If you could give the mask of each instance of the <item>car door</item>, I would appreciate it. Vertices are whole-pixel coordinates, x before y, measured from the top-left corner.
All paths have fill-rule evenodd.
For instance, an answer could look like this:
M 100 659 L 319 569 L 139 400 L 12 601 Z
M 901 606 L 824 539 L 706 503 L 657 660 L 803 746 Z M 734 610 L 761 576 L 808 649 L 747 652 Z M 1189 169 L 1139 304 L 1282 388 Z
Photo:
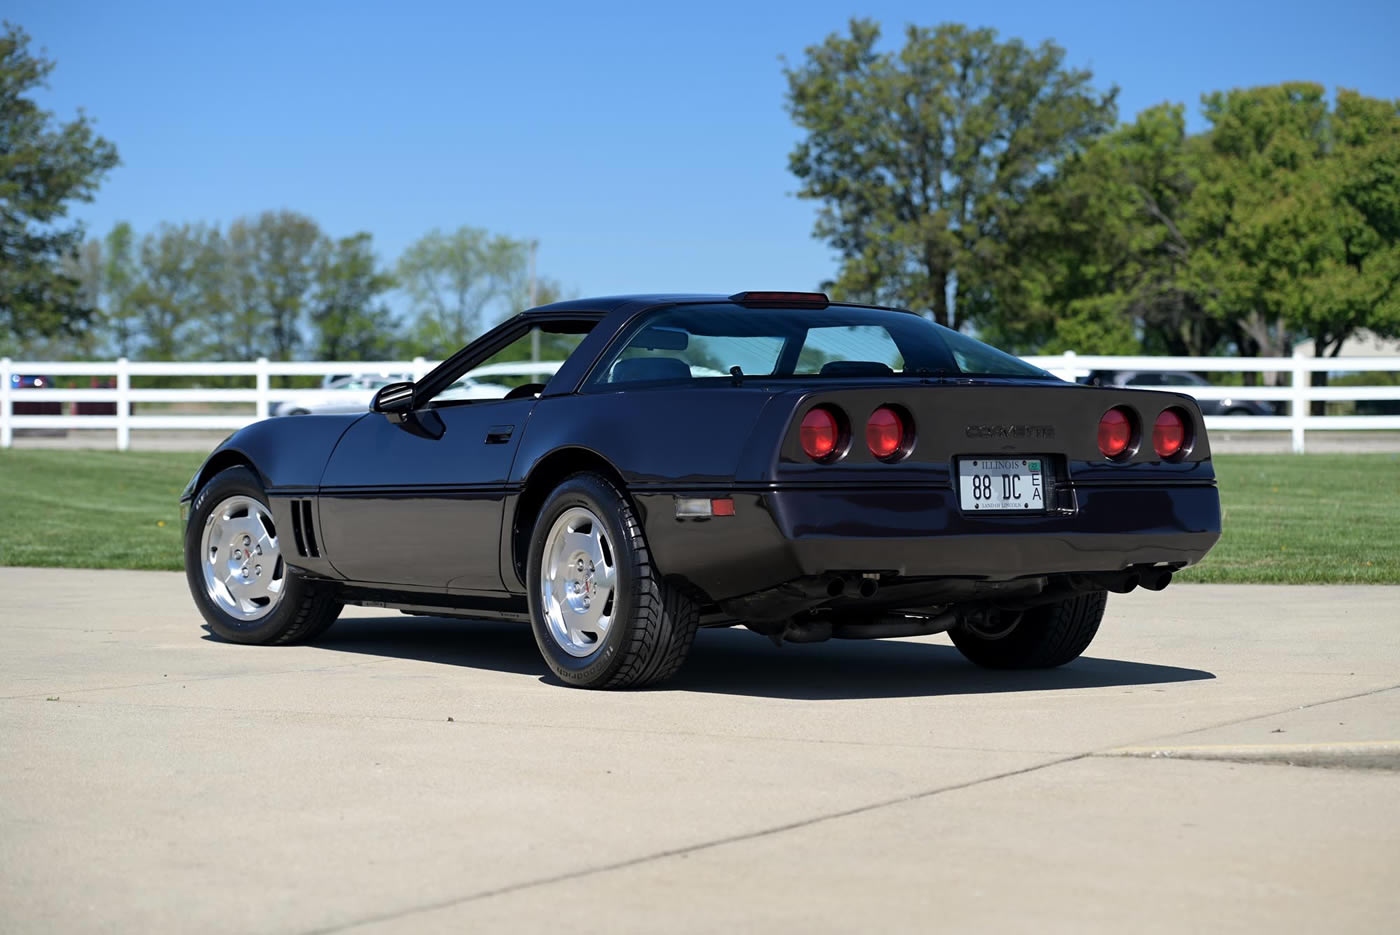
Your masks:
M 355 423 L 337 444 L 323 476 L 320 493 L 320 514 L 326 553 L 335 568 L 349 579 L 366 582 L 484 591 L 503 591 L 499 568 L 499 542 L 503 501 L 518 441 L 536 400 L 532 398 L 463 401 L 431 408 L 443 427 L 439 438 L 417 434 L 405 423 L 395 423 L 373 413 Z
M 526 423 L 544 385 L 480 384 L 468 375 L 479 367 L 516 381 L 535 378 L 509 374 L 543 351 L 545 360 L 567 358 L 599 316 L 575 314 L 558 318 L 513 319 L 464 348 L 414 385 L 407 419 L 372 413 L 354 423 L 334 449 L 321 480 L 318 510 L 325 553 L 336 570 L 352 581 L 425 588 L 499 592 L 505 590 L 500 571 L 500 543 L 503 511 L 512 465 Z

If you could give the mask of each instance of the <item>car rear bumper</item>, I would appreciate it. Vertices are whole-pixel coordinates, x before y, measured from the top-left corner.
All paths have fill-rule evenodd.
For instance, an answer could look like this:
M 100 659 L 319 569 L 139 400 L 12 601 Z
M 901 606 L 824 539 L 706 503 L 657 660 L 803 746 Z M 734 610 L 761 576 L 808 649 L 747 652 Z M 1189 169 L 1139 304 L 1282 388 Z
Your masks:
M 1183 565 L 1199 561 L 1220 537 L 1219 493 L 1212 484 L 1166 486 L 1108 485 L 1075 487 L 1069 509 L 1038 515 L 963 515 L 950 488 L 847 491 L 838 489 L 784 489 L 734 494 L 735 516 L 696 520 L 676 520 L 673 494 L 638 494 L 651 549 L 663 574 L 683 576 L 719 601 L 805 577 L 835 572 L 882 572 L 907 577 L 957 576 L 997 581 L 1035 575 L 1117 571 L 1132 565 L 1164 563 Z

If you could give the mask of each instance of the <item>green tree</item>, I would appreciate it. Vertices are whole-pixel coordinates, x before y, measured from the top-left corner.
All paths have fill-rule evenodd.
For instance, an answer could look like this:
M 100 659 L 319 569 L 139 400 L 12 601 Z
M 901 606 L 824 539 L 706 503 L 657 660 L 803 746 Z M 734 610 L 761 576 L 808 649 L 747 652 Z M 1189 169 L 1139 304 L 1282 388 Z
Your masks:
M 324 360 L 362 360 L 387 359 L 395 355 L 397 340 L 395 318 L 381 297 L 394 286 L 393 278 L 378 268 L 370 234 L 362 232 L 339 240 L 324 250 L 316 271 L 315 291 L 310 318 L 315 340 L 314 357 Z
M 1196 244 L 1186 226 L 1201 141 L 1187 136 L 1182 107 L 1164 105 L 1144 111 L 1134 122 L 1109 133 L 1062 161 L 1053 175 L 1039 182 L 1010 237 L 1019 258 L 1016 281 L 1005 292 L 1023 312 L 991 323 L 987 337 L 1016 348 L 1055 351 L 1071 349 L 1110 353 L 1160 352 L 1195 355 L 1212 353 L 1222 341 L 1225 327 L 1204 309 L 1191 287 L 1188 270 Z
M 285 210 L 264 212 L 252 220 L 239 219 L 230 226 L 228 237 L 233 268 L 231 273 L 240 327 L 258 329 L 267 356 L 279 360 L 292 360 L 303 341 L 303 323 L 312 306 L 318 266 L 325 247 L 325 238 L 315 221 L 301 214 Z
M 16 345 L 40 336 L 80 334 L 91 314 L 91 306 L 85 303 L 80 282 L 61 263 L 74 254 L 82 241 L 82 225 L 66 222 L 70 203 L 91 200 L 104 174 L 119 163 L 115 146 L 94 133 L 91 121 L 81 113 L 68 123 L 56 124 L 51 113 L 40 109 L 30 96 L 52 70 L 54 63 L 29 51 L 29 36 L 17 26 L 5 22 L 0 40 L 0 343 Z
M 528 243 L 474 228 L 464 227 L 448 234 L 435 229 L 408 247 L 398 261 L 398 281 L 407 295 L 416 321 L 417 348 L 428 357 L 448 353 L 465 344 L 491 322 L 491 309 L 520 294 L 520 284 L 528 271 Z
M 789 114 L 807 134 L 790 155 L 789 168 L 802 181 L 798 196 L 823 202 L 814 233 L 839 251 L 842 267 L 833 288 L 840 294 L 931 312 L 937 322 L 952 326 L 1009 319 L 1021 311 L 1009 304 L 1019 265 L 1009 235 L 1033 190 L 1053 165 L 1108 129 L 1116 118 L 1116 89 L 1101 94 L 1091 87 L 1091 72 L 1063 67 L 1065 51 L 1049 41 L 1033 49 L 1016 40 L 998 41 L 995 31 L 947 24 L 931 29 L 909 26 L 899 52 L 877 50 L 880 28 L 870 20 L 852 20 L 849 35 L 832 34 L 820 45 L 807 48 L 805 62 L 787 70 Z
M 1345 339 L 1364 327 L 1389 335 L 1400 329 L 1400 114 L 1400 102 L 1371 99 L 1347 90 L 1339 91 L 1335 108 L 1330 108 L 1320 84 L 1290 83 L 1207 95 L 1204 110 L 1212 124 L 1204 190 L 1209 194 L 1207 234 L 1213 236 L 1213 248 L 1198 272 L 1204 294 L 1221 317 L 1255 316 L 1311 338 L 1318 356 L 1338 354 Z
M 105 303 L 102 316 L 102 328 L 105 347 L 114 357 L 130 357 L 134 355 L 139 338 L 140 326 L 139 313 L 133 301 L 133 293 L 139 283 L 140 273 L 135 235 L 129 222 L 118 222 L 102 241 L 101 250 L 103 259 L 101 292 Z
M 1205 112 L 1212 125 L 1197 206 L 1203 244 L 1194 268 L 1202 297 L 1212 312 L 1248 335 L 1241 348 L 1259 347 L 1265 353 L 1286 353 L 1296 335 L 1311 339 L 1317 356 L 1337 355 L 1355 332 L 1366 328 L 1384 336 L 1400 334 L 1400 102 L 1368 98 L 1344 89 L 1330 108 L 1321 85 L 1297 82 L 1206 95 Z M 1313 381 L 1325 384 L 1327 374 L 1319 372 Z
M 205 305 L 208 283 L 209 239 L 217 233 L 204 225 L 164 224 L 157 230 L 144 236 L 139 247 L 139 279 L 131 293 L 131 303 L 139 318 L 141 339 L 136 349 L 139 356 L 153 360 L 178 360 L 196 356 L 201 350 L 202 339 L 198 328 L 200 311 Z

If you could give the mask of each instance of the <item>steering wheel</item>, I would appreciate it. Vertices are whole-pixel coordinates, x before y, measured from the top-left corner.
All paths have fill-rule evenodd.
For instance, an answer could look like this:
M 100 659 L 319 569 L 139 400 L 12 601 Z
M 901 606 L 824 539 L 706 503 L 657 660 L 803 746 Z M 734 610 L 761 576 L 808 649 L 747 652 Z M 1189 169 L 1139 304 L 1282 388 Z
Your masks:
M 515 387 L 502 398 L 506 400 L 528 397 L 537 397 L 544 390 L 546 385 L 542 383 L 531 383 Z

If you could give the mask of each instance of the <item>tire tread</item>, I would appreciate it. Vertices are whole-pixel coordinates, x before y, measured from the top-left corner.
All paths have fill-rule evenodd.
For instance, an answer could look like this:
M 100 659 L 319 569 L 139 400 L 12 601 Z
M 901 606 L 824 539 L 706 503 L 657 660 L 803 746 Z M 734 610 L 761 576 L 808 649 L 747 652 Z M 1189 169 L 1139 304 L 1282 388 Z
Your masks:
M 607 676 L 593 687 L 608 689 L 640 688 L 658 683 L 674 675 L 685 661 L 693 644 L 699 621 L 699 604 L 683 582 L 663 579 L 653 562 L 642 527 L 628 498 L 609 478 L 594 472 L 580 472 L 564 482 L 580 482 L 597 488 L 595 494 L 605 494 L 630 548 L 614 549 L 615 557 L 624 554 L 632 556 L 629 574 L 632 584 L 631 605 L 634 609 L 630 620 L 618 621 L 627 627 L 626 641 L 618 650 L 620 660 Z M 544 523 L 546 514 L 542 512 L 540 521 Z
M 980 666 L 997 669 L 1043 669 L 1061 666 L 1079 657 L 1094 639 L 1106 608 L 1107 591 L 1087 592 L 1026 612 L 1026 617 L 1014 632 L 1001 639 L 989 641 L 959 627 L 948 635 L 966 658 Z
M 269 615 L 266 625 L 252 628 L 239 627 L 237 621 L 227 621 L 219 609 L 211 605 L 202 591 L 203 586 L 193 551 L 199 532 L 199 523 L 210 500 L 234 491 L 251 494 L 266 504 L 266 495 L 256 474 L 244 465 L 235 465 L 218 472 L 197 493 L 192 504 L 190 526 L 186 531 L 186 576 L 194 600 L 211 629 L 219 636 L 232 642 L 260 645 L 286 645 L 309 642 L 325 632 L 338 619 L 342 606 L 335 598 L 332 588 L 313 579 L 303 577 L 288 567 L 286 575 L 286 589 L 281 604 Z M 277 618 L 283 621 L 279 626 L 274 623 Z

